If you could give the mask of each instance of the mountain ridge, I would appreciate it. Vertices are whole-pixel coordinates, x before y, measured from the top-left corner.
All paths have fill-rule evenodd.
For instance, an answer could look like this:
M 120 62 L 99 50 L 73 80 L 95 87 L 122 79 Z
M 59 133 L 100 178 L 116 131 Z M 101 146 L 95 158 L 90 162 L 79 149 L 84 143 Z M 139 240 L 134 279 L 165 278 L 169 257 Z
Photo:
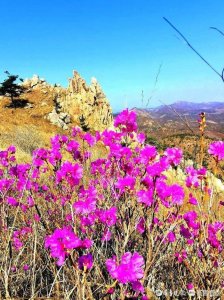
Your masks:
M 168 105 L 161 105 L 157 107 L 153 108 L 138 108 L 136 107 L 132 109 L 136 111 L 138 118 L 138 122 L 140 130 L 146 131 L 153 136 L 157 138 L 157 137 L 162 138 L 175 134 L 186 133 L 184 134 L 190 133 L 199 134 L 198 125 L 198 120 L 200 112 L 205 112 L 206 116 L 206 120 L 207 126 L 206 131 L 206 135 L 211 138 L 224 138 L 224 102 L 213 101 L 209 102 L 201 102 L 197 103 L 188 101 L 178 101 Z

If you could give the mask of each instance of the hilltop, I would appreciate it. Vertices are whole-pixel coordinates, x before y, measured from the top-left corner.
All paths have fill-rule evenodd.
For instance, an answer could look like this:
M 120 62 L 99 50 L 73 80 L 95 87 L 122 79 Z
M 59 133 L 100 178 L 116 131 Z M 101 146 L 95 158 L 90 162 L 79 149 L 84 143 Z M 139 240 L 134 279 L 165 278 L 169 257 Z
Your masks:
M 80 126 L 84 130 L 93 132 L 99 130 L 101 131 L 111 126 L 113 122 L 112 111 L 111 107 L 100 85 L 95 78 L 91 78 L 91 84 L 87 85 L 86 81 L 75 71 L 73 71 L 73 77 L 69 79 L 68 87 L 64 88 L 58 85 L 50 85 L 46 80 L 35 75 L 30 79 L 26 79 L 22 84 L 27 88 L 26 92 L 20 97 L 17 108 L 10 107 L 10 102 L 8 98 L 1 97 L 0 106 L 1 115 L 0 130 L 0 147 L 4 148 L 13 143 L 18 149 L 18 153 L 20 153 L 21 159 L 26 159 L 36 147 L 45 146 L 49 146 L 50 137 L 59 133 L 64 133 L 71 128 L 75 126 Z

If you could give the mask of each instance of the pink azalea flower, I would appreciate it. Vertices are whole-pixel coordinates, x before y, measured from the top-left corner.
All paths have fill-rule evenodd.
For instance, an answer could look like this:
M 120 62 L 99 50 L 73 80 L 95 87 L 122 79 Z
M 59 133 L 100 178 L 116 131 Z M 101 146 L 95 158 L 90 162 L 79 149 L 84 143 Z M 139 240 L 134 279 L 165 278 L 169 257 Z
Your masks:
M 108 228 L 106 231 L 105 230 L 101 239 L 101 241 L 107 241 L 111 240 L 111 236 L 112 236 L 111 232 Z
M 81 247 L 82 246 L 82 242 L 75 234 L 70 227 L 64 227 L 61 229 L 56 229 L 52 235 L 50 235 L 45 238 L 45 246 L 46 248 L 50 248 L 51 256 L 58 259 L 57 263 L 59 266 L 63 265 L 66 258 L 69 254 L 69 252 L 75 248 Z
M 198 202 L 196 198 L 192 196 L 194 195 L 190 194 L 189 197 L 189 203 L 196 206 L 198 205 Z
M 90 198 L 83 201 L 78 201 L 73 204 L 73 206 L 75 209 L 76 214 L 87 214 L 93 212 L 96 208 L 96 200 L 91 198 Z
M 123 178 L 121 177 L 119 178 L 115 184 L 115 187 L 119 189 L 122 192 L 126 191 L 125 190 L 125 188 L 130 188 L 128 189 L 133 190 L 134 188 L 135 183 L 135 179 L 134 178 L 130 176 L 127 176 Z
M 167 234 L 167 238 L 168 242 L 172 243 L 176 241 L 176 236 L 174 232 L 172 231 L 171 231 Z
M 192 235 L 188 227 L 187 229 L 184 225 L 180 225 L 180 233 L 183 237 L 187 239 L 191 238 Z
M 105 169 L 106 159 L 99 159 L 95 160 L 95 161 L 91 163 L 91 174 L 97 175 L 98 174 L 104 175 L 106 170 Z
M 137 120 L 136 114 L 134 111 L 130 111 L 127 109 L 123 111 L 115 118 L 114 122 L 114 126 L 116 127 L 120 127 L 123 132 L 132 132 L 137 130 L 137 125 L 136 118 Z
M 14 154 L 16 151 L 16 147 L 14 145 L 10 145 L 7 150 L 9 152 L 12 154 Z
M 27 211 L 29 207 L 28 206 L 21 203 L 19 205 L 21 209 L 25 214 L 26 212 Z
M 15 207 L 19 205 L 19 202 L 13 197 L 7 197 L 7 199 L 6 199 L 8 204 L 12 206 L 16 206 Z
M 184 196 L 185 196 L 183 187 L 178 185 L 179 184 L 174 184 L 169 187 L 170 198 L 171 197 L 173 205 L 174 204 L 181 205 L 183 204 Z
M 188 245 L 193 245 L 194 244 L 194 240 L 192 239 L 188 239 L 187 242 Z
M 146 137 L 144 133 L 140 133 L 138 134 L 137 135 L 137 141 L 142 144 L 145 142 Z
M 24 244 L 24 240 L 28 237 L 29 237 L 30 234 L 32 234 L 32 228 L 30 227 L 23 227 L 19 230 L 14 231 L 12 238 L 13 242 L 13 246 L 14 246 L 16 250 L 20 250 L 23 246 Z
M 34 221 L 39 222 L 41 219 L 39 215 L 38 214 L 34 214 Z
M 120 142 L 122 138 L 123 134 L 121 133 L 109 130 L 105 130 L 102 134 L 102 139 L 106 147 L 107 146 L 111 146 L 112 144 L 116 144 Z
M 30 265 L 25 264 L 23 267 L 24 272 L 25 271 L 28 271 L 30 267 L 28 266 Z
M 96 141 L 95 137 L 90 134 L 91 133 L 87 133 L 83 135 L 83 140 L 84 140 L 90 145 L 88 146 L 92 146 L 91 147 L 95 145 Z
M 137 192 L 137 200 L 140 204 L 141 203 L 145 204 L 146 207 L 151 207 L 151 206 L 153 203 L 153 189 L 148 189 L 150 190 L 145 191 L 147 190 L 141 190 Z
M 154 184 L 153 178 L 152 178 L 149 176 L 145 176 L 141 181 L 141 182 L 144 186 L 145 187 L 146 187 L 147 189 L 152 188 L 153 190 Z
M 117 208 L 115 207 L 111 207 L 111 208 L 107 210 L 103 210 L 99 212 L 99 219 L 101 222 L 109 227 L 110 227 L 116 224 L 117 218 Z
M 208 153 L 212 155 L 219 161 L 223 159 L 224 159 L 224 142 L 222 141 L 218 141 L 211 143 L 208 150 Z
M 34 166 L 39 168 L 40 167 L 44 164 L 48 157 L 48 152 L 47 150 L 43 148 L 39 148 L 39 149 L 34 150 L 33 155 L 33 160 L 32 158 L 33 164 Z
M 64 162 L 61 167 L 56 173 L 56 182 L 57 184 L 63 180 L 65 180 L 72 186 L 79 184 L 79 182 L 82 177 L 83 173 L 83 168 L 78 164 L 74 164 L 74 166 L 71 162 L 67 161 L 68 162 Z
M 116 279 L 120 282 L 124 284 L 133 282 L 137 281 L 143 277 L 144 273 L 143 269 L 144 261 L 143 257 L 136 252 L 132 254 L 129 252 L 127 252 L 122 256 L 121 261 L 119 265 L 116 261 L 116 257 L 110 258 L 112 259 L 107 259 L 106 264 L 107 269 L 110 274 L 112 278 Z
M 97 218 L 96 214 L 95 213 L 93 214 L 89 214 L 85 216 L 81 216 L 80 219 L 81 224 L 83 227 L 95 225 L 94 224 Z
M 187 258 L 187 254 L 186 250 L 182 250 L 181 252 L 177 252 L 175 253 L 175 257 L 176 257 L 179 263 L 181 263 Z
M 159 161 L 154 163 L 151 165 L 147 166 L 146 170 L 147 170 L 148 175 L 150 175 L 152 177 L 161 176 L 163 172 L 167 170 L 169 168 L 169 164 L 166 158 L 167 157 L 161 157 Z
M 82 129 L 78 126 L 74 127 L 72 129 L 72 136 L 75 137 L 80 133 L 82 132 Z
M 199 187 L 202 179 L 206 176 L 206 172 L 207 172 L 206 168 L 202 168 L 198 170 L 194 169 L 192 166 L 188 166 L 185 170 L 188 175 L 188 177 L 186 179 L 186 186 L 189 187 L 195 187 L 195 188 Z
M 80 248 L 86 249 L 90 249 L 88 248 L 92 247 L 93 243 L 93 241 L 89 239 L 85 238 L 87 239 L 85 239 L 82 241 L 81 242 Z
M 11 269 L 12 272 L 16 272 L 17 271 L 17 267 L 16 266 L 12 266 Z
M 92 154 L 90 151 L 85 151 L 83 155 L 84 159 L 87 160 L 91 158 Z
M 28 196 L 27 199 L 27 203 L 29 207 L 33 207 L 35 204 L 33 198 L 30 196 Z
M 92 254 L 88 253 L 90 254 L 80 256 L 78 259 L 78 262 L 79 268 L 83 270 L 85 266 L 86 269 L 91 269 L 93 265 L 93 258 Z
M 137 231 L 141 234 L 143 234 L 145 231 L 145 221 L 143 217 L 141 217 L 136 226 Z
M 176 166 L 179 165 L 182 159 L 183 155 L 183 153 L 181 149 L 175 147 L 173 148 L 167 148 L 165 152 L 164 153 L 164 154 L 167 158 L 169 162 L 172 166 Z
M 170 207 L 173 205 L 182 205 L 183 203 L 184 197 L 185 195 L 183 187 L 177 184 L 175 184 L 168 186 L 165 182 L 161 181 L 160 180 L 157 184 L 156 189 L 159 197 L 160 197 L 162 204 L 166 207 Z
M 62 159 L 62 155 L 60 151 L 60 149 L 54 148 L 51 150 L 49 150 L 49 152 L 48 161 L 54 166 L 56 166 L 57 162 L 61 160 Z
M 106 291 L 106 294 L 113 294 L 115 290 L 115 288 L 111 287 Z
M 0 190 L 3 194 L 4 193 L 9 189 L 12 184 L 13 184 L 14 180 L 10 179 L 0 179 Z
M 203 257 L 203 254 L 201 250 L 199 249 L 198 248 L 197 253 L 198 257 L 201 258 Z
M 220 232 L 224 232 L 224 223 L 220 222 L 216 222 L 213 224 L 209 224 L 208 227 L 208 239 L 207 239 L 209 244 L 214 248 L 218 249 L 219 252 L 221 252 L 223 248 L 221 241 L 217 238 L 217 233 Z
M 142 283 L 138 281 L 134 281 L 132 282 L 131 283 L 132 289 L 137 292 L 145 293 L 144 292 L 144 288 L 142 284 L 140 284 Z
M 77 141 L 73 140 L 72 140 L 68 142 L 67 147 L 67 151 L 69 152 L 73 152 L 77 151 L 79 147 L 79 143 Z
M 16 250 L 20 250 L 23 246 L 24 245 L 22 241 L 14 235 L 13 238 L 13 246 L 14 246 Z
M 68 141 L 68 137 L 65 135 L 60 135 L 59 138 L 60 143 L 63 144 L 67 143 Z
M 186 213 L 183 216 L 183 217 L 187 224 L 189 228 L 198 229 L 199 227 L 199 223 L 197 223 L 195 222 L 198 216 L 196 212 L 194 211 L 190 211 Z
M 194 288 L 194 287 L 193 283 L 188 283 L 187 286 L 188 291 L 189 290 L 193 290 Z
M 140 162 L 144 164 L 146 164 L 150 161 L 154 160 L 156 158 L 157 154 L 158 154 L 155 146 L 148 145 L 146 146 L 141 150 L 140 155 Z

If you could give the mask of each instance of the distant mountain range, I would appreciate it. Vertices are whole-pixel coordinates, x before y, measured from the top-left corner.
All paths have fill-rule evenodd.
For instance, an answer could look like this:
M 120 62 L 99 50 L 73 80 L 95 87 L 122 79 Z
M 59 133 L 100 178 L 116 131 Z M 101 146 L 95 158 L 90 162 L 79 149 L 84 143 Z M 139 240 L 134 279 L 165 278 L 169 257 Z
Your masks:
M 216 102 L 196 103 L 184 101 L 180 101 L 174 103 L 170 105 L 162 105 L 155 108 L 134 108 L 137 114 L 139 127 L 140 129 L 157 138 L 162 138 L 167 137 L 171 135 L 182 134 L 199 134 L 198 125 L 199 114 L 204 111 L 206 115 L 206 121 L 207 125 L 206 130 L 206 135 L 211 138 L 224 138 L 224 102 Z

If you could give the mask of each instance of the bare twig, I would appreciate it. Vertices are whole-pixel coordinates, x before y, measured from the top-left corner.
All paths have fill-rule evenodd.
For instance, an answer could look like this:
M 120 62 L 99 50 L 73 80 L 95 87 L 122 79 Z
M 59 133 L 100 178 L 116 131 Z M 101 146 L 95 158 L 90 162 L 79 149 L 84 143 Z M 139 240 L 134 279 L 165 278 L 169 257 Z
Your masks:
M 160 73 L 161 73 L 162 66 L 162 62 L 159 66 L 155 79 L 153 89 L 151 95 L 148 99 L 146 105 L 147 108 L 148 106 L 150 101 L 153 97 L 156 90 L 157 85 Z
M 222 80 L 224 83 L 224 71 L 223 69 L 221 73 L 216 70 L 200 53 L 194 48 L 182 33 L 170 22 L 167 18 L 163 17 L 164 20 L 177 32 L 186 43 L 192 51 L 196 53 L 196 55 L 200 57 L 200 59 L 210 67 Z
M 219 29 L 215 27 L 211 27 L 209 28 L 217 31 L 222 35 L 224 36 L 224 32 L 223 32 Z
M 142 106 L 143 108 L 144 102 L 144 91 L 142 90 L 141 94 L 141 98 Z

